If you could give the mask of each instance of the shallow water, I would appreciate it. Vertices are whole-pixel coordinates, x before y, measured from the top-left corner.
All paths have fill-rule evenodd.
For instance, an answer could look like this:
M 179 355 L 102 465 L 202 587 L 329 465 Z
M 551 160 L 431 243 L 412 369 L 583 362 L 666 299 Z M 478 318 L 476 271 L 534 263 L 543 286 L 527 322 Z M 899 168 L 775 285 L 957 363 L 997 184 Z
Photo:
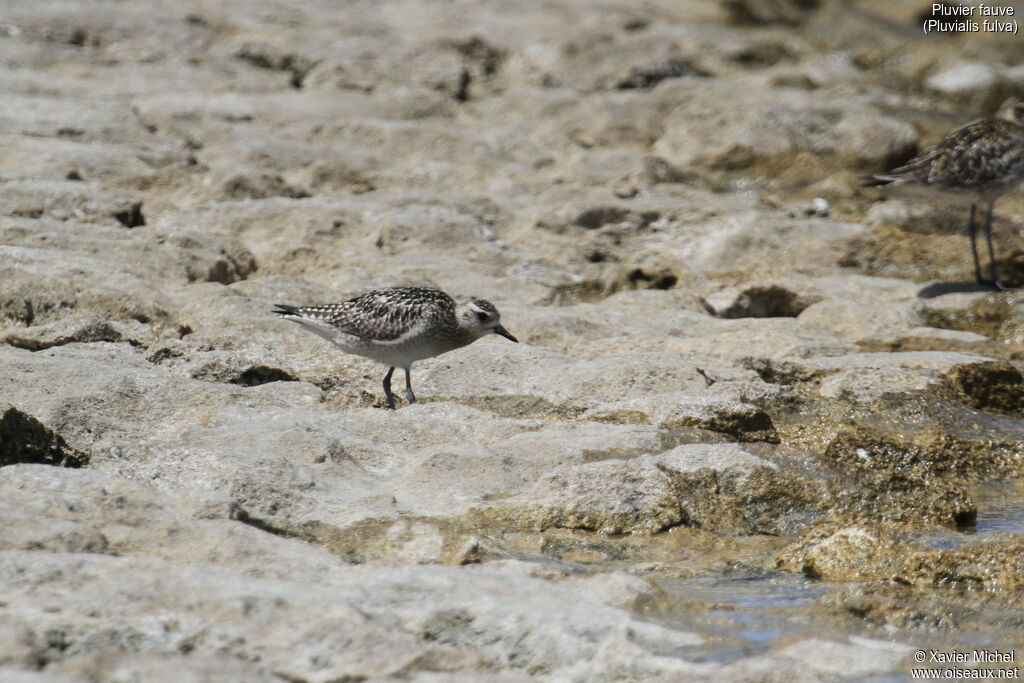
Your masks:
M 976 649 L 1016 650 L 1019 658 L 1019 633 L 1014 629 L 934 631 L 890 630 L 861 623 L 834 621 L 813 610 L 814 603 L 829 593 L 846 585 L 808 579 L 798 575 L 769 572 L 749 571 L 741 574 L 699 578 L 653 579 L 658 586 L 691 607 L 644 614 L 644 618 L 671 628 L 700 633 L 707 641 L 689 651 L 674 653 L 691 661 L 728 664 L 744 658 L 775 653 L 793 643 L 813 638 L 854 645 L 868 641 L 906 648 L 906 655 L 890 670 L 880 670 L 855 678 L 874 683 L 911 680 L 911 669 L 915 667 L 913 653 L 918 650 L 970 652 Z
M 1024 481 L 1017 478 L 983 483 L 968 488 L 968 493 L 975 502 L 978 510 L 976 525 L 965 531 L 981 535 L 997 533 L 1024 533 Z
M 667 626 L 697 631 L 708 637 L 711 642 L 689 658 L 695 661 L 712 661 L 725 662 L 770 651 L 780 639 L 798 636 L 809 630 L 805 608 L 829 591 L 829 586 L 797 575 L 765 573 L 752 573 L 743 575 L 678 579 L 659 579 L 654 582 L 666 592 L 685 600 L 703 602 L 708 608 L 705 612 L 680 614 L 665 613 L 647 616 Z

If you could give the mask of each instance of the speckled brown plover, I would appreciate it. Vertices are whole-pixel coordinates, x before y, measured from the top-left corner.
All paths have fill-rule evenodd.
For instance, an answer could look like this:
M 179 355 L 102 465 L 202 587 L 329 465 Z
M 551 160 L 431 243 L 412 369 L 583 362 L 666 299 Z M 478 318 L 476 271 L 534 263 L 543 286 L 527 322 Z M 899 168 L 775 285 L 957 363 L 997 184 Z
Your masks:
M 467 345 L 488 334 L 497 334 L 518 343 L 517 339 L 500 324 L 500 316 L 494 305 L 485 300 L 474 298 L 458 304 L 447 294 L 435 288 L 421 287 L 396 287 L 370 291 L 340 303 L 299 307 L 278 304 L 274 312 L 333 343 L 345 351 L 378 361 L 389 367 L 383 381 L 388 408 L 395 409 L 395 398 L 390 386 L 395 367 L 404 369 L 406 384 L 405 395 L 410 404 L 417 402 L 411 386 L 410 369 L 413 362 L 442 354 Z
M 933 147 L 892 172 L 870 176 L 866 185 L 892 190 L 895 195 L 940 199 L 970 206 L 968 224 L 976 282 L 1005 290 L 999 279 L 991 232 L 994 203 L 1024 180 L 1024 100 L 1013 99 L 1004 103 L 994 116 L 971 123 L 953 132 Z M 989 280 L 982 277 L 977 248 L 975 215 L 979 204 L 987 207 L 984 229 L 989 255 Z

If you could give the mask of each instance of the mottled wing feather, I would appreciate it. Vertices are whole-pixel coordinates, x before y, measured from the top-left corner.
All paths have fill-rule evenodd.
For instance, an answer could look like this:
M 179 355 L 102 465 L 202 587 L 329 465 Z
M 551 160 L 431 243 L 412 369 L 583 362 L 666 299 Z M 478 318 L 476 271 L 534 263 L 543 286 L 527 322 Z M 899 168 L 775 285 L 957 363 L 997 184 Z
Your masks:
M 362 339 L 380 342 L 392 341 L 400 338 L 425 319 L 454 316 L 455 303 L 448 295 L 435 289 L 414 287 L 403 287 L 371 291 L 349 300 L 339 303 L 297 308 L 293 315 L 328 323 L 342 332 Z
M 1018 172 L 1024 162 L 1024 140 L 1019 129 L 1011 124 L 998 120 L 986 120 L 973 123 L 955 131 L 932 148 L 891 172 L 874 176 L 874 180 L 882 182 L 919 182 L 937 186 L 972 187 L 982 187 L 999 182 L 1008 175 Z
M 929 184 L 942 185 L 951 184 L 973 186 L 982 186 L 998 182 L 1019 167 L 1024 155 L 1024 141 L 1018 128 L 1007 122 L 995 120 L 970 125 L 960 129 L 936 146 L 938 154 L 931 164 L 928 180 Z

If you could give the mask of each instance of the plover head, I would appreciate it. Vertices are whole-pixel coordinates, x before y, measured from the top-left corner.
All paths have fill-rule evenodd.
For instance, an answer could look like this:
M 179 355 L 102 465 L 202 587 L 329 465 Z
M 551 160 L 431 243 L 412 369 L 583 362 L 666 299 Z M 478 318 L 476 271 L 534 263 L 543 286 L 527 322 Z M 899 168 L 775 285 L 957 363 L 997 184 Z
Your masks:
M 996 118 L 1009 122 L 1024 128 L 1024 99 L 1018 98 L 1012 98 L 1003 103 L 996 115 Z
M 460 326 L 463 330 L 475 339 L 491 334 L 497 334 L 517 343 L 517 339 L 500 324 L 500 314 L 492 303 L 483 299 L 473 298 L 458 305 L 456 309 L 456 316 Z

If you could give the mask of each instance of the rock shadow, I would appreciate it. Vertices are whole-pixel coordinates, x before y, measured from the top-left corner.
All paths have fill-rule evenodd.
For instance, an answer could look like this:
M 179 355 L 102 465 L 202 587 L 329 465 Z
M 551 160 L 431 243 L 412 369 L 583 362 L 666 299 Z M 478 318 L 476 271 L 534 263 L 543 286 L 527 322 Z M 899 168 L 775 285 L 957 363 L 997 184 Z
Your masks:
M 966 281 L 964 282 L 936 282 L 928 284 L 917 293 L 917 298 L 927 299 L 934 298 L 948 294 L 971 293 L 995 292 L 1000 290 L 990 285 L 980 284 L 973 282 Z

